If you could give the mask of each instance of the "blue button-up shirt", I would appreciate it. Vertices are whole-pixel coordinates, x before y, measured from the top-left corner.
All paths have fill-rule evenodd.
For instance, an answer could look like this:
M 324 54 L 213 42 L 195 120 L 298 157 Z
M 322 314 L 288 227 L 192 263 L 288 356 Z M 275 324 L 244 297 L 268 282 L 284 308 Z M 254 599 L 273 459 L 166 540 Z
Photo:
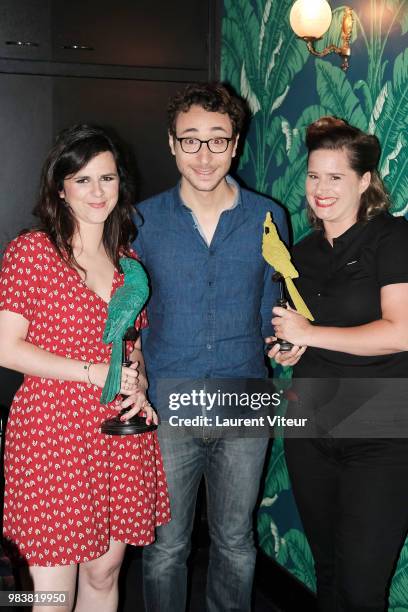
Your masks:
M 142 332 L 142 345 L 150 386 L 150 399 L 156 402 L 156 385 L 158 379 L 232 378 L 263 378 L 266 373 L 263 348 L 263 338 L 272 334 L 271 310 L 278 296 L 278 286 L 272 280 L 273 269 L 265 262 L 261 252 L 263 225 L 267 211 L 271 211 L 282 239 L 287 241 L 287 226 L 283 209 L 271 200 L 237 186 L 238 194 L 235 206 L 222 212 L 210 246 L 206 243 L 191 211 L 181 200 L 178 186 L 138 204 L 136 220 L 139 233 L 133 246 L 147 269 L 151 282 L 151 296 L 148 306 L 149 327 Z

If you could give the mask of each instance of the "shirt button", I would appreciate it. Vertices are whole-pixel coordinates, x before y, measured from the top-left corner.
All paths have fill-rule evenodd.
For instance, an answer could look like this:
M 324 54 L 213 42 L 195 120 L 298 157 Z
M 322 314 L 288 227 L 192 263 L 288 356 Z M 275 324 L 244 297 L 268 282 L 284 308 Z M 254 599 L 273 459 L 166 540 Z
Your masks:
M 317 296 L 320 297 L 321 295 L 320 291 L 318 294 L 317 292 Z
M 215 254 L 214 250 L 209 250 L 209 255 L 212 256 Z
M 211 344 L 207 344 L 207 349 L 210 350 L 212 349 L 212 345 Z

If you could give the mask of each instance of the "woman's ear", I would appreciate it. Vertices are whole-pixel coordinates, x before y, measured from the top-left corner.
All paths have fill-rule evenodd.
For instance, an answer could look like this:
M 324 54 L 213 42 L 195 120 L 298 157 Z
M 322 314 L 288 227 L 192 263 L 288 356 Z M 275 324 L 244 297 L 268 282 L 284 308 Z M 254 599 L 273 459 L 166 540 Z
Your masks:
M 371 182 L 371 172 L 367 171 L 367 172 L 363 174 L 360 180 L 360 195 L 364 193 L 367 189 L 369 186 Z

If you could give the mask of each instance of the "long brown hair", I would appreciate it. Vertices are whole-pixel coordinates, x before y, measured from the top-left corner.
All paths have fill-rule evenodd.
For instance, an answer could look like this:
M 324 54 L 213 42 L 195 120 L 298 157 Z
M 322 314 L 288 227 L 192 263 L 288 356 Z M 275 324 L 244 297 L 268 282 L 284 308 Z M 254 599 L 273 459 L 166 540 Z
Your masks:
M 357 219 L 361 221 L 367 221 L 384 211 L 388 210 L 390 206 L 390 199 L 378 171 L 378 165 L 381 153 L 380 143 L 377 137 L 366 133 L 342 120 L 332 116 L 326 116 L 309 125 L 306 134 L 306 144 L 309 156 L 315 150 L 339 150 L 343 148 L 346 152 L 350 166 L 360 177 L 369 171 L 371 175 L 370 184 L 361 196 Z M 316 217 L 312 209 L 308 206 L 308 216 L 313 226 L 322 228 L 322 221 Z
M 107 255 L 117 269 L 119 265 L 119 257 L 121 253 L 126 253 L 137 232 L 133 221 L 135 194 L 135 185 L 122 151 L 115 138 L 97 125 L 77 124 L 61 132 L 47 157 L 42 170 L 39 198 L 33 212 L 40 222 L 37 229 L 46 233 L 63 259 L 73 266 L 80 268 L 74 257 L 71 241 L 78 226 L 69 206 L 65 205 L 59 194 L 62 189 L 65 178 L 78 172 L 93 158 L 100 153 L 110 151 L 114 157 L 119 177 L 119 197 L 116 205 L 105 222 L 103 232 L 103 242 Z

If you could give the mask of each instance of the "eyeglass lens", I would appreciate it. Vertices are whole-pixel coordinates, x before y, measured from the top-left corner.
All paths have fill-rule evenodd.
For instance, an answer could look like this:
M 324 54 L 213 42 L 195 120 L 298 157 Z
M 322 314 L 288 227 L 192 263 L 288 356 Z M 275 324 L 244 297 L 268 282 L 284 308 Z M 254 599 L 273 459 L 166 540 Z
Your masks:
M 181 138 L 180 142 L 182 150 L 187 153 L 194 153 L 198 152 L 203 144 L 207 144 L 210 151 L 214 153 L 222 153 L 227 150 L 230 139 L 226 138 L 214 138 L 207 141 L 203 141 L 197 138 Z

